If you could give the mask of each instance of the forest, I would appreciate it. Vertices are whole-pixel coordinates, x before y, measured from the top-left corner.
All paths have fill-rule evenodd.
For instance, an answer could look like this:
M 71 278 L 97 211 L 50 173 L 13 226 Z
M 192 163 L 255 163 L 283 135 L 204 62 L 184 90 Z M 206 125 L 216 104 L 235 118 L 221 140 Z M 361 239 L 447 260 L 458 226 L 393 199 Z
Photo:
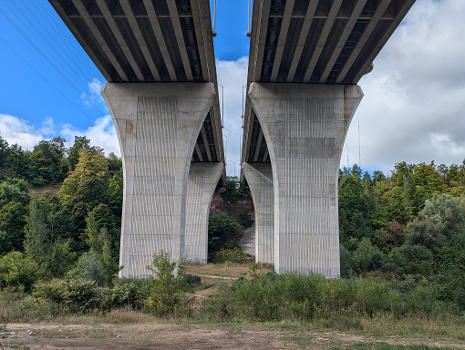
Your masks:
M 463 315 L 465 303 L 465 163 L 447 166 L 432 163 L 409 164 L 401 161 L 388 175 L 378 171 L 364 171 L 356 165 L 339 171 L 339 203 L 341 279 L 326 280 L 320 276 L 275 275 L 267 266 L 253 265 L 248 278 L 241 278 L 230 288 L 220 288 L 215 296 L 206 300 L 202 309 L 208 317 L 221 319 L 248 318 L 255 320 L 310 319 L 323 314 L 342 314 L 347 311 L 370 316 L 378 313 L 442 315 L 447 314 Z M 84 312 L 124 307 L 165 316 L 174 312 L 190 314 L 194 312 L 186 293 L 193 292 L 200 279 L 185 272 L 186 261 L 171 262 L 165 253 L 155 256 L 151 269 L 157 272 L 157 277 L 146 281 L 117 279 L 123 181 L 121 160 L 113 154 L 106 156 L 102 149 L 90 146 L 89 138 L 76 136 L 73 145 L 67 149 L 63 138 L 40 141 L 31 152 L 0 139 L 0 319 L 8 320 L 32 317 L 51 317 L 63 312 Z M 242 214 L 239 218 L 223 213 L 210 216 L 209 251 L 219 262 L 242 263 L 251 261 L 238 251 L 237 243 L 243 228 L 250 225 L 253 219 Z M 222 196 L 229 203 L 249 196 L 246 184 L 240 184 L 237 178 L 228 178 L 224 185 Z

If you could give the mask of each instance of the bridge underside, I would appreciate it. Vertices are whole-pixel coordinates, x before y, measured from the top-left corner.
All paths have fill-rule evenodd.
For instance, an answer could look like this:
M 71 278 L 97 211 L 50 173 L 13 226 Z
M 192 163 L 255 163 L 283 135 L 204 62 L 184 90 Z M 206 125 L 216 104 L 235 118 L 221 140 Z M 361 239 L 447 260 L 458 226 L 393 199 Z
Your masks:
M 292 271 L 302 273 L 317 272 L 333 278 L 339 274 L 338 214 L 337 207 L 337 174 L 342 149 L 351 118 L 363 95 L 356 85 L 362 76 L 371 71 L 373 61 L 416 0 L 255 0 L 253 12 L 248 77 L 248 92 L 242 149 L 243 175 L 248 182 L 253 196 L 257 214 L 256 237 L 268 237 L 267 245 L 258 245 L 262 251 L 257 253 L 257 261 L 266 262 L 272 260 L 277 272 Z M 273 220 L 269 220 L 265 213 L 269 212 L 269 203 L 273 203 Z M 274 238 L 269 243 L 270 229 Z M 272 192 L 264 196 L 263 191 Z
M 92 1 L 76 0 L 49 0 L 52 5 L 104 76 L 108 82 L 214 82 L 216 91 L 216 72 L 211 31 L 210 9 L 208 0 L 183 0 L 169 1 L 147 0 L 123 0 L 119 1 L 97 0 Z M 192 160 L 196 162 L 213 161 L 223 161 L 223 150 L 219 101 L 216 97 L 197 140 Z

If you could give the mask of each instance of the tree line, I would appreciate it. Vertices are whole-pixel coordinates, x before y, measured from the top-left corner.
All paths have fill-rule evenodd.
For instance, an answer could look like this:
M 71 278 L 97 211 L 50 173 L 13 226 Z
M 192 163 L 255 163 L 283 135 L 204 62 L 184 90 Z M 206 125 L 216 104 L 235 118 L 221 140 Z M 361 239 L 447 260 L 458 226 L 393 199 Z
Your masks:
M 90 140 L 85 137 L 76 136 L 73 145 L 67 150 L 63 137 L 40 141 L 32 151 L 26 151 L 16 144 L 10 146 L 0 135 L 0 257 L 0 288 L 5 286 L 7 278 L 1 277 L 2 273 L 7 276 L 15 265 L 29 266 L 32 272 L 31 284 L 35 277 L 46 278 L 62 277 L 66 274 L 89 276 L 99 279 L 100 284 L 109 283 L 118 270 L 120 224 L 121 220 L 123 180 L 121 160 L 114 154 L 105 157 L 102 149 L 90 146 Z M 26 282 L 25 288 L 32 287 Z
M 35 281 L 62 278 L 91 280 L 102 286 L 111 286 L 119 268 L 119 240 L 121 220 L 123 182 L 121 160 L 113 154 L 105 156 L 102 149 L 91 147 L 89 139 L 75 136 L 74 145 L 67 149 L 63 138 L 40 141 L 32 151 L 26 151 L 17 145 L 10 145 L 0 137 L 0 289 L 16 284 L 31 290 Z M 340 170 L 338 184 L 341 275 L 346 278 L 363 275 L 399 283 L 399 288 L 407 290 L 424 283 L 437 291 L 439 299 L 453 302 L 463 309 L 465 297 L 464 289 L 465 281 L 465 163 L 447 166 L 432 163 L 408 164 L 401 161 L 388 176 L 380 171 L 365 172 L 357 166 Z M 236 236 L 238 225 L 225 220 L 220 214 L 210 218 L 210 248 L 229 240 L 225 227 L 233 227 Z M 228 181 L 224 195 L 229 202 L 244 197 L 244 187 Z M 243 260 L 242 255 L 235 251 L 223 255 L 221 259 Z

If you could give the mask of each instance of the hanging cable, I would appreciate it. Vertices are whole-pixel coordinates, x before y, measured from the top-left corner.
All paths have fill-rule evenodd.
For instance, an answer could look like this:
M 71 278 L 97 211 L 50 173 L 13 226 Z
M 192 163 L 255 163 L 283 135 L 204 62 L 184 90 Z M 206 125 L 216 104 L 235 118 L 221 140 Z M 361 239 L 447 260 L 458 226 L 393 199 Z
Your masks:
M 248 30 L 246 34 L 249 38 L 251 35 L 251 4 L 252 0 L 249 0 L 248 3 Z
M 216 31 L 216 0 L 214 0 L 214 4 L 213 19 L 213 29 L 212 34 L 215 38 L 217 34 Z

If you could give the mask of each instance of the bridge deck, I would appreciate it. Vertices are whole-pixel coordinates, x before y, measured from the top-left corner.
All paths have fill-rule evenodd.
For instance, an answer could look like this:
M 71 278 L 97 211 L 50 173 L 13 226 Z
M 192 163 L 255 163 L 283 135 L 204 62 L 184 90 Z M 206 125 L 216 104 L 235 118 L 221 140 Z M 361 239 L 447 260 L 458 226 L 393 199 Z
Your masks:
M 328 84 L 356 84 L 362 76 L 370 71 L 373 61 L 413 4 L 414 0 L 261 0 L 254 1 L 248 76 L 248 85 L 252 82 L 274 82 Z M 269 162 L 268 152 L 260 125 L 247 100 L 244 129 L 242 161 L 255 162 Z
M 209 0 L 182 0 L 170 1 L 148 0 L 95 0 L 91 1 L 81 0 L 49 0 L 50 2 L 104 76 L 110 82 L 179 82 L 200 81 L 217 83 L 212 34 Z M 216 98 L 213 107 L 205 121 L 196 144 L 193 161 L 223 161 L 223 151 L 221 121 L 218 98 Z

